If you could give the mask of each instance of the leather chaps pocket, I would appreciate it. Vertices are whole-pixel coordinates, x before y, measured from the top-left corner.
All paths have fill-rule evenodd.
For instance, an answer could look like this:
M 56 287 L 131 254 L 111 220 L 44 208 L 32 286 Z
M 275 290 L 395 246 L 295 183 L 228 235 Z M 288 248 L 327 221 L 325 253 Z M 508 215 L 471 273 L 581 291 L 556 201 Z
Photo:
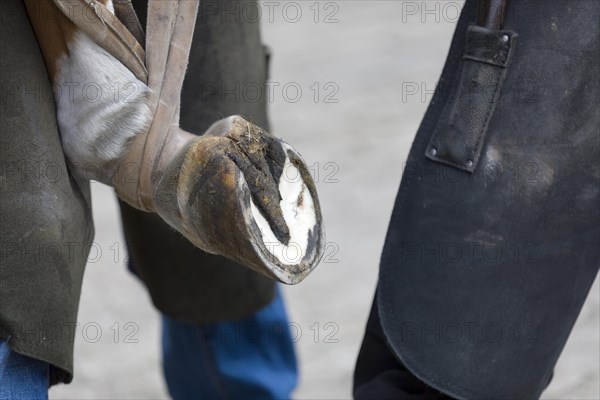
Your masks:
M 516 33 L 509 31 L 494 31 L 473 25 L 468 28 L 464 51 L 460 78 L 454 87 L 440 116 L 425 154 L 430 159 L 470 172 L 475 170 L 481 154 L 488 125 L 501 91 L 517 37 Z

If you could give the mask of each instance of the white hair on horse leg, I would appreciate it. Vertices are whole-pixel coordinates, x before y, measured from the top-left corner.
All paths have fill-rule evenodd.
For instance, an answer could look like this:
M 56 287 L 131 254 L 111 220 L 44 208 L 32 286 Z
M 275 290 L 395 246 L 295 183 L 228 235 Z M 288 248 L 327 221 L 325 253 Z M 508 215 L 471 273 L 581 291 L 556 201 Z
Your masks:
M 114 5 L 112 0 L 107 0 L 106 5 L 106 6 L 113 15 L 115 14 L 115 10 Z
M 66 155 L 78 172 L 87 178 L 100 180 L 106 183 L 110 182 L 119 158 L 126 153 L 129 142 L 135 135 L 148 129 L 152 119 L 152 114 L 147 102 L 149 89 L 145 84 L 138 80 L 130 70 L 96 43 L 83 32 L 77 32 L 72 41 L 68 43 L 69 54 L 58 61 L 58 75 L 54 86 L 57 102 L 57 114 L 63 148 Z
M 115 15 L 115 10 L 114 5 L 112 0 L 98 0 L 98 2 L 102 4 L 114 15 Z
M 283 216 L 290 232 L 290 239 L 287 245 L 280 242 L 275 236 L 269 224 L 252 200 L 251 207 L 252 214 L 261 232 L 264 245 L 282 264 L 293 265 L 299 264 L 305 256 L 308 245 L 310 231 L 315 229 L 317 221 L 313 199 L 298 170 L 287 156 L 279 183 L 279 191 L 282 198 L 280 205 Z

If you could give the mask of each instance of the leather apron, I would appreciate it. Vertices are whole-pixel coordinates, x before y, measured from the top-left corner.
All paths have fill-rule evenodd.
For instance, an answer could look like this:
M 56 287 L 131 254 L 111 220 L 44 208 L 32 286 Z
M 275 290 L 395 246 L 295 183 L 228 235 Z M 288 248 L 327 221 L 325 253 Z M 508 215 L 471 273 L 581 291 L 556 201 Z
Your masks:
M 382 254 L 377 299 L 381 324 L 390 349 L 413 374 L 429 385 L 455 398 L 538 398 L 549 380 L 600 266 L 600 18 L 600 4 L 596 1 L 509 1 L 504 26 L 499 32 L 473 25 L 475 2 L 469 0 L 463 9 L 438 86 L 413 143 L 405 168 Z

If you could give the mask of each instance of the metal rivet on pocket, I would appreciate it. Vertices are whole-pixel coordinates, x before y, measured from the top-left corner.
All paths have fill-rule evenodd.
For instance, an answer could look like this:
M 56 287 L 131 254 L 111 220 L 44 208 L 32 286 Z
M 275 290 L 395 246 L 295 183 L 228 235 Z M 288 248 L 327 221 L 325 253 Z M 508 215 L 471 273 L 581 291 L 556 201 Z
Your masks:
M 503 35 L 501 39 L 503 43 L 507 43 L 509 40 L 509 36 L 507 35 Z
M 468 160 L 466 164 L 469 168 L 473 166 L 473 162 L 472 160 Z
M 434 156 L 437 154 L 437 150 L 435 147 L 431 149 L 430 152 L 431 155 Z

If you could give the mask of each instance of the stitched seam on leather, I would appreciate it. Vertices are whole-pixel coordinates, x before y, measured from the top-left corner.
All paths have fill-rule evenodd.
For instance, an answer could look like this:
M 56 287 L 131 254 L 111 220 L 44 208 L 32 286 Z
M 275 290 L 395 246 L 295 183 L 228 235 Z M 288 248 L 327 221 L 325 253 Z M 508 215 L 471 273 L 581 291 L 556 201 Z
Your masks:
M 492 95 L 492 101 L 488 103 L 488 108 L 485 116 L 483 120 L 483 127 L 477 133 L 477 138 L 473 141 L 473 145 L 466 148 L 471 149 L 473 154 L 470 160 L 473 164 L 469 166 L 466 161 L 461 163 L 456 162 L 451 156 L 447 157 L 432 154 L 431 150 L 440 146 L 437 140 L 440 133 L 438 127 L 441 121 L 451 122 L 451 117 L 449 114 L 451 109 L 450 104 L 456 104 L 462 92 L 459 86 L 449 97 L 452 103 L 448 103 L 448 97 L 433 131 L 433 132 L 425 153 L 426 157 L 434 161 L 460 169 L 467 172 L 474 173 L 480 159 L 484 140 L 486 135 L 492 113 L 495 108 L 498 99 L 500 83 L 502 82 L 506 74 L 506 69 L 510 63 L 516 36 L 515 32 L 505 31 L 513 41 L 507 46 L 506 51 L 505 60 L 503 64 L 495 63 L 490 59 L 478 57 L 471 55 L 470 50 L 464 48 L 467 43 L 463 44 L 462 56 L 463 64 L 459 67 L 460 75 L 458 82 L 462 82 L 462 78 L 465 66 L 463 60 L 470 60 L 493 66 L 503 68 L 497 76 Z M 468 37 L 471 26 L 466 29 L 465 37 Z
M 466 54 L 464 56 L 463 54 L 463 59 L 471 60 L 491 65 L 496 66 L 503 68 L 506 68 L 508 59 L 503 63 L 496 62 L 488 58 L 473 56 Z
M 484 137 L 489 132 L 487 132 L 491 116 L 491 115 L 495 109 L 498 98 L 499 90 L 498 90 L 500 83 L 505 71 L 503 71 L 497 76 L 494 88 L 493 93 L 492 101 L 488 103 L 488 109 L 484 119 L 484 123 L 482 127 L 479 131 L 477 136 L 476 147 L 475 153 L 472 161 L 474 166 L 472 168 L 474 172 L 476 167 L 481 156 L 482 148 Z
M 481 129 L 477 131 L 477 137 L 472 146 L 475 149 L 472 161 L 474 165 L 470 168 L 464 164 L 460 164 L 451 159 L 434 156 L 430 157 L 442 163 L 459 168 L 463 170 L 474 171 L 480 158 L 482 143 L 488 127 L 490 115 L 495 108 L 499 91 L 499 85 L 506 71 L 503 71 L 497 75 L 494 85 L 492 100 L 487 105 L 487 110 L 484 119 L 484 125 Z M 450 103 L 446 103 L 440 120 L 447 116 L 448 104 Z M 461 95 L 457 92 L 455 99 L 456 101 L 459 97 Z M 437 127 L 434 131 L 434 137 L 437 137 L 436 133 Z M 447 122 L 451 122 L 450 117 Z M 433 139 L 431 144 L 434 145 Z

